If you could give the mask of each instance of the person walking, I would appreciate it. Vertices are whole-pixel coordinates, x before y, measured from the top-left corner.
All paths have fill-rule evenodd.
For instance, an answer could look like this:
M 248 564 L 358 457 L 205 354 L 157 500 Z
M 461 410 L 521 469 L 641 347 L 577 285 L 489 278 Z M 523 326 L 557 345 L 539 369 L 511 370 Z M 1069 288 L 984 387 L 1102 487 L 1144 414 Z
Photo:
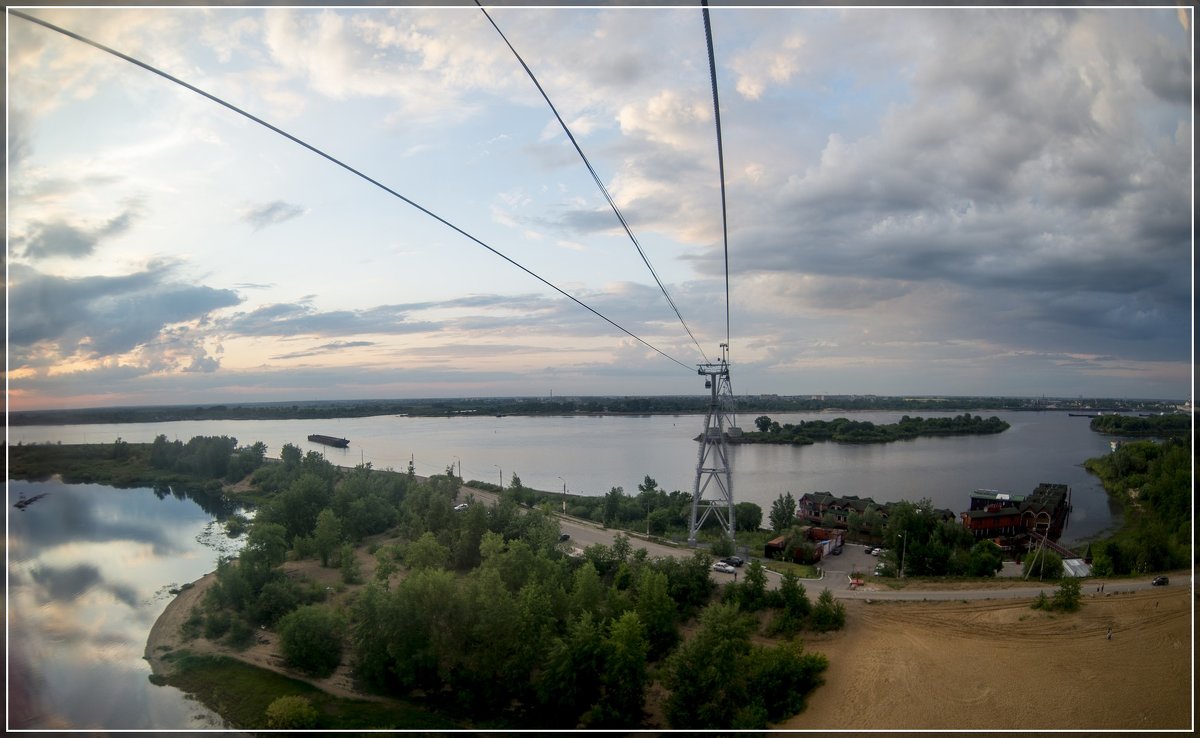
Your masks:
M 1112 628 L 1110 625 L 1107 632 L 1107 640 L 1111 641 L 1112 635 Z

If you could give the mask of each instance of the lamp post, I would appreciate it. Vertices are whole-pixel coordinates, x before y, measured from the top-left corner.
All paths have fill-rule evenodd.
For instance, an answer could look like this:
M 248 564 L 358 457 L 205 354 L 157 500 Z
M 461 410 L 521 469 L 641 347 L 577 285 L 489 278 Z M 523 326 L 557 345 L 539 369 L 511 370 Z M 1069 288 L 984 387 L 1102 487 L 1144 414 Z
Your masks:
M 564 478 L 558 475 L 558 479 L 563 482 L 562 512 L 565 516 L 566 513 L 566 506 L 567 484 Z
M 904 578 L 904 556 L 906 548 L 907 531 L 906 528 L 903 532 L 902 553 L 900 563 L 900 578 Z
M 458 476 L 460 480 L 462 479 L 461 460 L 457 455 L 452 457 L 457 461 L 458 467 Z
M 502 493 L 504 485 L 503 480 L 503 475 L 502 468 L 497 464 L 492 464 L 499 470 L 500 480 L 500 490 Z

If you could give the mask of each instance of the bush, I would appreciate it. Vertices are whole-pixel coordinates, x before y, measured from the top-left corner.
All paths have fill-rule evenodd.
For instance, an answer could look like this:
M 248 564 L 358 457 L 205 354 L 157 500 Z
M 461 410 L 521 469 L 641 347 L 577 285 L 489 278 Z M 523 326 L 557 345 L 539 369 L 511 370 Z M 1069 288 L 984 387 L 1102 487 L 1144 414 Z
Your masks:
M 284 616 L 279 623 L 280 646 L 285 661 L 291 666 L 319 677 L 329 676 L 341 662 L 342 642 L 340 619 L 335 613 L 324 607 L 308 604 Z
M 316 727 L 318 718 L 318 712 L 305 697 L 291 695 L 277 698 L 266 709 L 267 727 L 271 729 L 296 730 Z

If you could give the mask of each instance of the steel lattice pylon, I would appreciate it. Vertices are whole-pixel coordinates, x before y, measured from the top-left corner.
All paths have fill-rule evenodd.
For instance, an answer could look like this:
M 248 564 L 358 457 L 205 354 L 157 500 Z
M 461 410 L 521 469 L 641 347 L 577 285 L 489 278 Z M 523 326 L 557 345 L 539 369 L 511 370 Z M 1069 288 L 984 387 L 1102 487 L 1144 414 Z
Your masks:
M 732 406 L 733 395 L 730 382 L 727 344 L 721 344 L 722 358 L 718 363 L 699 364 L 698 374 L 706 377 L 706 385 L 710 390 L 710 401 L 703 432 L 699 439 L 698 461 L 693 491 L 688 543 L 693 546 L 697 544 L 697 534 L 710 513 L 716 515 L 731 542 L 735 536 L 735 518 L 734 497 L 728 449 L 728 436 L 740 434 L 740 429 L 736 427 Z M 714 486 L 715 492 L 710 494 Z

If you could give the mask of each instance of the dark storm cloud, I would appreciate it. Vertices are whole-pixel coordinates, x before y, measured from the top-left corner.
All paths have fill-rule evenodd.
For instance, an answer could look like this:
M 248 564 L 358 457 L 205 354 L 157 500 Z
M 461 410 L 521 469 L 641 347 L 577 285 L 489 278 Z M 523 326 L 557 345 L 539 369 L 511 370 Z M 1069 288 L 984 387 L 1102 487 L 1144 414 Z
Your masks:
M 29 347 L 42 342 L 58 344 L 58 354 L 69 355 L 81 349 L 100 356 L 121 353 L 154 339 L 169 324 L 202 318 L 214 310 L 239 304 L 240 298 L 232 291 L 172 281 L 170 267 L 159 265 L 137 273 L 115 277 L 66 278 L 41 273 L 29 267 L 13 265 L 9 271 L 12 284 L 9 294 L 9 341 L 14 346 Z
M 306 209 L 302 206 L 281 201 L 274 201 L 249 208 L 242 215 L 242 220 L 250 224 L 256 231 L 268 226 L 278 224 L 299 217 L 305 213 Z
M 19 252 L 25 258 L 33 260 L 54 257 L 82 258 L 91 255 L 99 243 L 104 239 L 121 234 L 130 228 L 137 214 L 132 210 L 127 210 L 101 226 L 91 229 L 83 228 L 63 220 L 34 224 L 29 235 L 14 239 L 12 244 L 14 251 Z
M 1098 25 L 1123 23 L 1118 13 L 983 11 L 976 13 L 872 14 L 852 31 L 886 47 L 890 36 L 926 40 L 902 78 L 909 86 L 870 130 L 829 136 L 817 162 L 775 162 L 766 188 L 735 182 L 730 200 L 738 205 L 730 267 L 736 275 L 774 274 L 781 279 L 817 278 L 793 297 L 810 305 L 837 298 L 836 285 L 892 282 L 912 294 L 934 291 L 955 296 L 927 327 L 928 335 L 1003 340 L 1011 346 L 1104 354 L 1120 349 L 1123 358 L 1185 358 L 1190 307 L 1190 188 L 1191 134 L 1179 84 L 1181 64 L 1187 78 L 1186 46 L 1151 34 L 1134 22 L 1120 44 L 1092 47 Z M 713 245 L 698 264 L 705 274 L 718 275 L 724 266 L 720 246 Z M 886 316 L 872 315 L 871 322 L 886 324 Z

